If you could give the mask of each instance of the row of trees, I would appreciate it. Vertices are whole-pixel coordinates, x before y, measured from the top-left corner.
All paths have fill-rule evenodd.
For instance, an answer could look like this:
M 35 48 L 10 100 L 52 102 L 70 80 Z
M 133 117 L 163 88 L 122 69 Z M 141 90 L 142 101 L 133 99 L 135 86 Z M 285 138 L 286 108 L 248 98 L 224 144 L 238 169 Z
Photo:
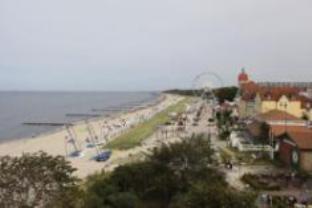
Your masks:
M 226 87 L 220 88 L 215 90 L 214 93 L 220 103 L 225 103 L 223 102 L 228 101 L 233 102 L 238 92 L 238 88 L 234 86 L 229 86 L 231 87 Z
M 228 187 L 223 175 L 212 167 L 214 153 L 210 146 L 210 140 L 202 135 L 194 136 L 176 144 L 165 145 L 153 150 L 145 161 L 119 167 L 111 173 L 100 172 L 89 177 L 81 184 L 73 175 L 74 169 L 61 157 L 53 157 L 43 153 L 32 155 L 25 155 L 21 157 L 5 157 L 0 160 L 0 207 L 57 207 L 118 208 L 197 208 L 201 207 L 208 208 L 228 208 L 250 208 L 254 207 L 254 195 L 238 192 Z
M 233 102 L 238 92 L 238 88 L 234 86 L 229 86 L 231 87 L 224 87 L 216 89 L 213 90 L 214 94 L 219 102 L 222 103 L 227 100 Z M 204 91 L 202 90 L 197 90 L 185 89 L 183 90 L 176 89 L 172 90 L 164 91 L 166 93 L 176 94 L 185 96 L 189 96 L 200 95 L 204 93 Z

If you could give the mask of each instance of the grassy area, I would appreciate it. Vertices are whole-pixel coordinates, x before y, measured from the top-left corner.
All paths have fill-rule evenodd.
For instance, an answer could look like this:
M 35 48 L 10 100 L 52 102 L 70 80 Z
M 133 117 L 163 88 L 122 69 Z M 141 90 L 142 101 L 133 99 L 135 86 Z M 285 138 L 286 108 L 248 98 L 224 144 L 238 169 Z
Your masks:
M 138 145 L 145 139 L 152 135 L 158 126 L 170 121 L 169 113 L 175 112 L 179 113 L 184 111 L 186 107 L 186 105 L 185 104 L 189 102 L 191 98 L 186 98 L 174 105 L 168 107 L 168 108 L 161 112 L 157 114 L 152 118 L 144 123 L 140 124 L 121 135 L 106 145 L 105 148 L 114 149 L 129 149 L 134 147 Z

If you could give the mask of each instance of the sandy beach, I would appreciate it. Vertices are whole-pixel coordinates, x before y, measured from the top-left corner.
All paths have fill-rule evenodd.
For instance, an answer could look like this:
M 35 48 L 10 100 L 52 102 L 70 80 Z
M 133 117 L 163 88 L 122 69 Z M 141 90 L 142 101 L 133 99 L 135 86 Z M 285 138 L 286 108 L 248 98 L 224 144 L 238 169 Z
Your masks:
M 72 145 L 65 140 L 68 134 L 65 128 L 61 129 L 58 131 L 46 134 L 33 138 L 27 138 L 10 141 L 0 144 L 0 154 L 1 156 L 5 155 L 18 156 L 24 153 L 32 153 L 40 151 L 44 151 L 52 155 L 62 155 L 66 157 L 77 170 L 76 175 L 82 178 L 97 171 L 101 171 L 104 167 L 109 168 L 113 161 L 117 161 L 121 158 L 128 157 L 130 151 L 113 151 L 112 157 L 107 162 L 97 162 L 93 159 L 96 155 L 96 148 L 88 148 L 86 139 L 90 137 L 88 132 L 86 122 L 79 122 L 74 124 L 73 128 L 76 134 L 77 142 L 81 148 L 83 156 L 81 157 L 71 157 L 67 155 L 74 150 Z M 90 120 L 89 123 L 95 133 L 99 138 L 100 141 L 104 142 L 104 136 L 107 140 L 112 140 L 124 131 L 136 125 L 141 122 L 143 122 L 159 112 L 180 101 L 183 98 L 166 94 L 157 102 L 152 105 L 145 106 L 136 110 L 117 114 L 113 117 L 94 120 Z M 120 124 L 124 121 L 123 125 Z

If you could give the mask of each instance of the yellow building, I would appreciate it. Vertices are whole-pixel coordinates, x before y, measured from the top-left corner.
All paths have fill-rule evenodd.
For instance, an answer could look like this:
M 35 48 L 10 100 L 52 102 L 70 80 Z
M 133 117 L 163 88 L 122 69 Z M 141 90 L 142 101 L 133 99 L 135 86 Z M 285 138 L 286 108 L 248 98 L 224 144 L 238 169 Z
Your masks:
M 261 105 L 261 113 L 265 113 L 272 110 L 277 110 L 284 111 L 299 118 L 302 118 L 306 112 L 307 110 L 304 108 L 302 108 L 302 103 L 300 100 L 294 99 L 295 100 L 289 99 L 286 95 L 282 95 L 279 99 L 275 100 L 265 100 L 267 99 L 262 100 Z
M 257 114 L 264 113 L 274 110 L 278 110 L 286 112 L 298 118 L 305 118 L 312 121 L 312 95 L 308 96 L 302 94 L 312 87 L 312 83 L 256 83 L 249 79 L 248 73 L 247 75 L 244 69 L 238 76 L 239 87 L 240 91 L 238 99 L 238 105 L 239 117 L 242 118 L 252 117 Z

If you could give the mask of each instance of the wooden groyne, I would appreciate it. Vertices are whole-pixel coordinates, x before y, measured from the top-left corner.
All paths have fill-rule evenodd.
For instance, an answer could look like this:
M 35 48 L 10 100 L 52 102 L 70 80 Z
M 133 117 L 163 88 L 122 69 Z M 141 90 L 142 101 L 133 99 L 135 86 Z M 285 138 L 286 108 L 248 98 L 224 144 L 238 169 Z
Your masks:
M 88 114 L 74 113 L 70 113 L 65 115 L 67 116 L 65 117 L 99 117 L 103 115 L 97 114 Z
M 109 109 L 92 109 L 93 112 L 116 112 L 125 110 L 129 110 L 125 108 L 117 108 L 111 109 L 113 108 Z
M 115 112 L 127 110 L 131 109 L 133 107 L 111 107 L 111 108 L 95 109 L 90 109 L 94 112 Z
M 50 122 L 24 122 L 23 125 L 36 126 L 71 126 L 74 124 L 70 123 L 66 123 Z
M 93 112 L 116 112 L 127 111 L 131 112 L 144 109 L 145 108 L 154 106 L 160 103 L 164 100 L 165 100 L 165 96 L 164 95 L 160 95 L 158 98 L 150 102 L 144 101 L 146 100 L 138 101 L 134 101 L 126 103 L 124 106 L 109 106 L 105 108 L 94 108 L 90 110 Z

